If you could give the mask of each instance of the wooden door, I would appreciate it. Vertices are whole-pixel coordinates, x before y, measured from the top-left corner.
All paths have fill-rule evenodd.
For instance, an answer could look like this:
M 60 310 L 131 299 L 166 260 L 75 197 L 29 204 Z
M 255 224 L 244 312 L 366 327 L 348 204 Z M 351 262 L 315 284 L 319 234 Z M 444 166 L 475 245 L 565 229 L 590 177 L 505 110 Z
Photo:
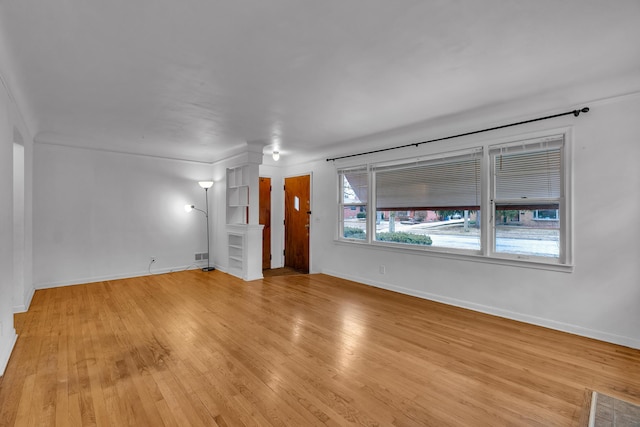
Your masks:
M 271 269 L 271 178 L 259 177 L 259 224 L 264 225 L 263 232 L 262 269 Z
M 310 202 L 310 175 L 285 178 L 285 266 L 290 267 L 305 273 L 309 273 L 309 238 L 311 209 Z

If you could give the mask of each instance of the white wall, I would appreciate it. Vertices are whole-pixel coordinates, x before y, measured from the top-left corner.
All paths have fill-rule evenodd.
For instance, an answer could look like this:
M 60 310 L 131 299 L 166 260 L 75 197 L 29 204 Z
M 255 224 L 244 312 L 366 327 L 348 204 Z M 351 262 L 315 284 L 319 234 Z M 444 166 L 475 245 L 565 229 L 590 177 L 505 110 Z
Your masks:
M 13 296 L 13 309 L 14 313 L 27 311 L 34 293 L 32 269 L 32 181 L 33 155 L 33 140 L 17 108 L 13 105 L 12 111 L 13 135 L 13 153 L 14 225 L 14 273 Z
M 15 142 L 12 144 L 13 152 L 13 243 L 14 244 L 13 293 L 12 302 L 14 311 L 19 311 L 15 308 L 24 304 L 25 274 L 25 224 L 24 220 L 25 216 L 25 188 L 24 184 L 25 172 L 25 159 L 24 146 Z
M 0 204 L 0 375 L 3 374 L 16 338 L 15 330 L 13 326 L 13 312 L 12 308 L 13 294 L 13 262 L 14 258 L 13 237 L 13 126 L 11 122 L 11 104 L 9 96 L 0 81 L 0 200 L 3 200 Z
M 209 191 L 211 250 L 211 265 L 227 272 L 228 258 L 226 211 L 226 169 L 253 161 L 257 170 L 261 157 L 261 147 L 248 146 L 247 150 L 213 164 L 199 163 L 77 148 L 38 141 L 35 145 L 34 164 L 34 281 L 36 289 L 150 274 L 148 270 L 150 257 L 156 257 L 157 261 L 152 267 L 151 273 L 161 273 L 194 267 L 194 253 L 206 251 L 206 218 L 198 211 L 186 213 L 183 205 L 192 203 L 204 210 L 205 194 L 196 181 L 213 178 L 215 184 Z M 198 263 L 200 267 L 206 265 L 206 261 Z
M 27 127 L 20 106 L 24 107 L 24 103 L 20 103 L 22 92 L 15 90 L 15 75 L 9 67 L 11 61 L 0 31 L 0 198 L 0 275 L 0 376 L 3 372 L 17 336 L 13 324 L 13 312 L 26 310 L 33 294 L 32 277 L 32 189 L 33 145 L 31 133 Z
M 637 217 L 640 212 L 640 119 L 640 96 L 634 95 L 589 104 L 592 111 L 577 118 L 571 116 L 477 136 L 474 140 L 483 141 L 565 126 L 573 126 L 574 271 L 570 273 L 518 267 L 431 256 L 420 253 L 397 252 L 358 245 L 336 243 L 334 239 L 337 220 L 335 166 L 323 160 L 306 165 L 289 166 L 283 172 L 284 176 L 313 170 L 313 217 L 311 233 L 312 271 L 325 273 L 412 295 L 456 305 L 633 347 L 640 348 L 640 223 Z M 396 130 L 391 136 L 369 138 L 369 146 L 380 146 L 393 140 L 391 146 L 449 135 L 475 129 L 452 125 L 444 132 L 433 123 L 420 129 L 414 127 L 404 135 Z M 471 137 L 429 145 L 428 151 L 449 150 L 475 143 Z M 482 115 L 477 113 L 469 117 L 461 116 L 451 122 L 463 124 L 483 122 Z M 394 151 L 376 158 L 408 157 L 412 154 Z M 509 109 L 502 111 L 503 123 L 508 123 Z M 386 275 L 379 274 L 379 265 L 386 265 Z M 494 124 L 493 117 L 486 117 L 484 124 Z
M 185 212 L 184 205 L 192 203 L 203 210 L 205 202 L 205 194 L 196 181 L 211 178 L 211 165 L 205 164 L 67 147 L 36 142 L 34 151 L 34 280 L 36 288 L 40 288 L 143 275 L 148 274 L 150 257 L 156 257 L 157 261 L 151 268 L 152 274 L 194 267 L 194 255 L 198 252 L 206 252 L 206 223 L 203 214 L 197 211 Z
M 14 126 L 19 129 L 22 136 L 22 141 L 24 153 L 24 160 L 23 169 L 24 175 L 23 179 L 24 201 L 22 222 L 24 229 L 24 240 L 23 247 L 24 251 L 22 255 L 23 263 L 23 277 L 22 286 L 15 286 L 18 291 L 13 294 L 19 299 L 14 302 L 14 312 L 19 312 L 26 311 L 29 307 L 35 289 L 33 285 L 33 138 L 17 110 L 13 110 L 17 112 L 14 116 Z

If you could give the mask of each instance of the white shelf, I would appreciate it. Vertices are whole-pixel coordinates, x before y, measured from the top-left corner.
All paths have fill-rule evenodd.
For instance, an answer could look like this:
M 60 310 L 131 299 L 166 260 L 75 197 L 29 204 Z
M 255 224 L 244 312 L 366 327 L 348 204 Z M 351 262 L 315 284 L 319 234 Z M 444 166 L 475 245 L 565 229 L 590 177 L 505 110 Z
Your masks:
M 248 224 L 249 192 L 249 174 L 248 165 L 236 167 L 227 169 L 227 204 L 226 208 L 227 212 L 227 224 Z
M 245 166 L 241 166 L 239 167 L 231 168 L 227 170 L 228 174 L 227 175 L 227 188 L 237 188 L 243 186 L 248 186 L 248 180 L 247 182 L 248 177 L 246 171 Z
M 227 225 L 228 240 L 227 242 L 228 254 L 228 273 L 243 279 L 244 280 L 253 280 L 262 278 L 261 262 L 255 262 L 249 265 L 249 260 L 256 261 L 261 261 L 262 253 L 262 245 L 258 243 L 261 242 L 263 225 L 233 224 Z

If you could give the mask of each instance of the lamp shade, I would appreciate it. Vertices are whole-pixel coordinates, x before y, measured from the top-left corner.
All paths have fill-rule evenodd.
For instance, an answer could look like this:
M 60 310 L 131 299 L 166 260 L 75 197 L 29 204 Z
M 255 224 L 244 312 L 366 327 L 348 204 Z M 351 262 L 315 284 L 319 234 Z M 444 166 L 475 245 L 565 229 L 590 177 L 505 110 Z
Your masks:
M 199 181 L 198 183 L 203 189 L 207 189 L 213 186 L 214 182 L 212 181 Z

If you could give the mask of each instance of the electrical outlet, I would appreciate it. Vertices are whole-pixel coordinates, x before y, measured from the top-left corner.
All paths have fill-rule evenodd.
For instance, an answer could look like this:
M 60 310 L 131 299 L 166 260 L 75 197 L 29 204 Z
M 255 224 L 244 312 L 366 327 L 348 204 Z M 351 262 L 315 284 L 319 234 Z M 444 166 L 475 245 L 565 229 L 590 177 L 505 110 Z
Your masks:
M 384 275 L 386 273 L 386 269 L 384 265 L 380 265 L 379 268 L 379 273 Z
M 150 257 L 150 263 L 155 263 L 156 261 L 156 257 Z

